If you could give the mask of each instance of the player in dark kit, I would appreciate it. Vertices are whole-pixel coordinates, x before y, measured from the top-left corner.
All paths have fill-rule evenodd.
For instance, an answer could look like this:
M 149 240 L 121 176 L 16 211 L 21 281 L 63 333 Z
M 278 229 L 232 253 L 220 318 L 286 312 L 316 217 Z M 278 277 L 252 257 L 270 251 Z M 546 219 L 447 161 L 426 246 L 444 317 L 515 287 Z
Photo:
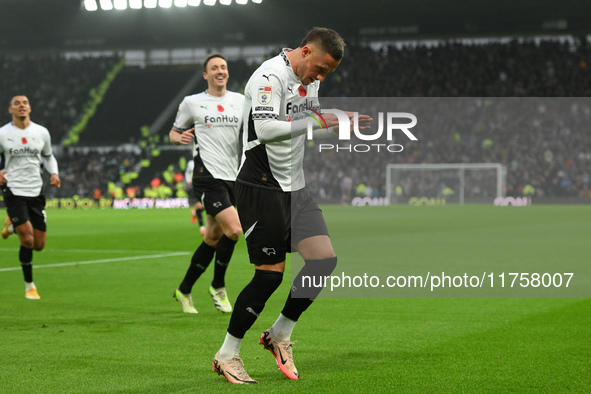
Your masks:
M 322 213 L 304 186 L 303 159 L 308 121 L 296 120 L 304 109 L 318 106 L 318 87 L 327 74 L 335 70 L 343 57 L 345 43 L 335 31 L 323 28 L 313 28 L 295 50 L 285 49 L 277 56 L 263 63 L 252 75 L 245 89 L 245 127 L 243 139 L 244 152 L 235 190 L 239 215 L 247 244 L 250 261 L 255 267 L 254 277 L 237 298 L 224 342 L 213 361 L 213 371 L 223 374 L 230 383 L 244 384 L 257 383 L 246 372 L 239 354 L 242 339 L 262 311 L 267 301 L 281 283 L 285 266 L 286 253 L 294 249 L 305 259 L 305 265 L 295 278 L 292 288 L 282 311 L 274 325 L 262 333 L 259 343 L 272 353 L 280 370 L 288 379 L 300 379 L 294 363 L 292 351 L 291 333 L 300 316 L 320 293 L 321 288 L 300 288 L 301 276 L 322 277 L 332 274 L 337 262 Z M 338 129 L 337 117 L 332 114 L 323 114 L 328 129 L 314 129 L 314 138 L 333 136 Z M 361 114 L 358 121 L 365 122 L 372 119 Z
M 61 184 L 58 172 L 58 164 L 52 153 L 51 139 L 48 130 L 44 127 L 35 123 L 30 120 L 31 107 L 28 98 L 22 94 L 12 98 L 9 108 L 9 112 L 12 116 L 13 121 L 0 128 L 0 187 L 3 193 L 7 209 L 8 216 L 1 234 L 3 239 L 7 239 L 10 235 L 16 232 L 20 241 L 20 247 L 19 258 L 24 275 L 26 291 L 25 295 L 26 299 L 41 299 L 34 283 L 32 266 L 33 256 L 33 250 L 42 251 L 46 242 L 46 225 L 45 198 L 43 192 L 42 167 L 46 169 L 51 175 L 50 184 L 59 188 Z
M 215 254 L 215 264 L 214 277 L 208 289 L 217 309 L 226 313 L 233 311 L 225 289 L 225 274 L 236 243 L 242 231 L 235 205 L 233 188 L 238 169 L 239 155 L 239 136 L 242 125 L 242 117 L 244 98 L 243 94 L 227 91 L 226 87 L 229 75 L 226 60 L 221 54 L 212 54 L 205 60 L 203 76 L 208 82 L 208 89 L 201 93 L 185 97 L 179 107 L 176 119 L 169 135 L 171 143 L 177 145 L 193 143 L 194 167 L 192 181 L 195 196 L 200 196 L 207 215 L 203 241 L 195 252 L 183 281 L 175 291 L 174 296 L 182 305 L 183 313 L 198 313 L 193 304 L 191 293 L 193 285 L 210 264 Z
M 187 167 L 185 171 L 185 181 L 187 185 L 187 191 L 189 195 L 189 202 L 193 207 L 190 212 L 191 212 L 191 220 L 193 224 L 198 222 L 200 227 L 200 231 L 201 235 L 205 235 L 205 225 L 203 217 L 204 208 L 201 202 L 201 195 L 197 196 L 195 195 L 195 191 L 193 187 L 192 182 L 194 166 L 194 160 L 190 160 L 187 164 Z

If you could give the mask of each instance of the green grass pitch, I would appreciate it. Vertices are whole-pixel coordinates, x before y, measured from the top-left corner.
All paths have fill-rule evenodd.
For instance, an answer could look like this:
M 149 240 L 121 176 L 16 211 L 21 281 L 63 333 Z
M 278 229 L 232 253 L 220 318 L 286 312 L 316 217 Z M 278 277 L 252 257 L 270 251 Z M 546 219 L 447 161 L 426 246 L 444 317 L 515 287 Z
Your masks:
M 294 332 L 294 357 L 302 379 L 290 382 L 278 371 L 271 355 L 258 344 L 258 335 L 275 321 L 289 289 L 289 274 L 244 339 L 241 352 L 248 373 L 261 384 L 255 387 L 236 387 L 211 371 L 211 360 L 223 341 L 229 318 L 215 310 L 206 289 L 212 276 L 211 267 L 192 289 L 198 315 L 183 314 L 171 295 L 185 273 L 191 254 L 202 239 L 187 210 L 139 210 L 123 211 L 97 210 L 48 210 L 48 241 L 45 251 L 34 254 L 34 278 L 42 299 L 35 301 L 24 299 L 24 284 L 18 261 L 18 238 L 0 239 L 0 393 L 172 393 L 261 391 L 286 393 L 431 392 L 589 392 L 591 388 L 591 301 L 587 298 L 372 298 L 351 292 L 352 298 L 321 298 L 303 315 Z M 387 261 L 386 270 L 408 265 L 413 261 L 431 262 L 440 270 L 457 265 L 457 261 L 475 261 L 492 270 L 512 262 L 539 262 L 541 268 L 552 262 L 590 262 L 589 206 L 533 206 L 524 208 L 452 205 L 437 207 L 323 207 L 337 254 L 345 265 L 355 261 L 368 271 Z M 227 277 L 228 292 L 232 302 L 252 276 L 243 239 L 238 243 Z

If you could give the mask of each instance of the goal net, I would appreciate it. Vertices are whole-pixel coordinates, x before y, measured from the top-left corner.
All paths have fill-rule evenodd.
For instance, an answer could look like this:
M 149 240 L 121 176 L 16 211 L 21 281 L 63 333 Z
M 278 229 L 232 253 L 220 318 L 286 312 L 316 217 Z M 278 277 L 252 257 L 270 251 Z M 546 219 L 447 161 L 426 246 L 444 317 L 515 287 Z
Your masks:
M 455 163 L 453 164 L 388 164 L 386 168 L 386 194 L 389 204 L 436 205 L 474 203 L 492 203 L 496 197 L 503 197 L 506 184 L 506 169 L 499 163 Z

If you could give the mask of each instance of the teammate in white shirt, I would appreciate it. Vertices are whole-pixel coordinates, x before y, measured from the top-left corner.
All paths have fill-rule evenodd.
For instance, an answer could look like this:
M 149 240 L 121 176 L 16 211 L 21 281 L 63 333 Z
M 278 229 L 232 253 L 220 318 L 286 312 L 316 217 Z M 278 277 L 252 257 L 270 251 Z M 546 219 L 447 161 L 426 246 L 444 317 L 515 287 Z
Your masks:
M 46 241 L 46 225 L 45 198 L 43 192 L 42 167 L 51 174 L 50 184 L 59 188 L 61 184 L 58 171 L 58 164 L 52 153 L 51 139 L 48 130 L 44 127 L 35 123 L 30 120 L 31 107 L 28 98 L 23 95 L 17 95 L 10 100 L 9 112 L 12 116 L 12 121 L 0 128 L 0 187 L 3 193 L 8 216 L 5 220 L 5 225 L 2 231 L 2 238 L 6 239 L 15 231 L 20 241 L 20 248 L 19 257 L 25 280 L 26 292 L 24 296 L 28 299 L 40 299 L 39 295 L 33 280 L 32 266 L 33 250 L 40 251 L 44 248 Z
M 293 359 L 291 333 L 300 316 L 312 303 L 322 288 L 302 288 L 298 279 L 303 276 L 316 277 L 313 283 L 319 283 L 334 270 L 337 260 L 322 213 L 305 187 L 303 171 L 303 158 L 308 121 L 300 121 L 304 111 L 318 109 L 318 87 L 328 73 L 333 72 L 343 58 L 345 43 L 336 31 L 318 27 L 311 30 L 295 50 L 285 49 L 277 56 L 263 63 L 252 75 L 245 88 L 244 137 L 244 153 L 235 188 L 238 209 L 247 244 L 250 262 L 256 267 L 254 277 L 237 298 L 224 342 L 213 361 L 213 371 L 225 376 L 230 383 L 245 384 L 257 383 L 246 372 L 239 354 L 241 342 L 262 311 L 267 301 L 281 283 L 285 266 L 286 253 L 296 250 L 304 258 L 305 264 L 294 280 L 285 305 L 275 324 L 261 335 L 259 343 L 272 353 L 279 368 L 287 378 L 295 380 L 300 378 Z M 338 130 L 338 120 L 334 114 L 322 114 L 326 122 L 325 129 L 313 129 L 315 138 L 335 135 Z M 361 124 L 372 120 L 367 115 L 358 115 Z M 354 113 L 347 113 L 350 121 Z
M 177 145 L 194 143 L 194 166 L 192 184 L 196 196 L 201 196 L 202 203 L 206 211 L 206 225 L 203 241 L 195 251 L 186 274 L 179 287 L 175 290 L 174 297 L 181 302 L 184 313 L 198 313 L 192 302 L 191 292 L 193 285 L 210 264 L 215 254 L 214 278 L 209 288 L 209 292 L 217 309 L 226 313 L 233 311 L 225 287 L 225 273 L 242 230 L 236 209 L 233 189 L 237 174 L 239 161 L 239 138 L 242 122 L 244 95 L 226 90 L 229 75 L 226 60 L 220 53 L 211 54 L 205 61 L 203 76 L 208 82 L 208 88 L 205 92 L 185 97 L 179 107 L 174 125 L 169 134 L 171 143 Z

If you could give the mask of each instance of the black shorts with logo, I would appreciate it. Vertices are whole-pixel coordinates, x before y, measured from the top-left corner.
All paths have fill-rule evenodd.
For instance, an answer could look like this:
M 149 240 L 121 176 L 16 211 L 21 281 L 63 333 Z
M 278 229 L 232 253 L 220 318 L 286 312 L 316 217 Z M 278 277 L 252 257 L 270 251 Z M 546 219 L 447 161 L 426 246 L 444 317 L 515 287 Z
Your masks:
M 219 213 L 228 207 L 235 206 L 236 202 L 234 194 L 234 186 L 235 182 L 222 180 L 209 177 L 199 177 L 197 178 L 193 178 L 192 182 L 195 195 L 197 196 L 201 196 L 201 201 L 205 209 L 207 214 L 214 217 Z
M 276 264 L 284 261 L 288 252 L 292 252 L 294 248 L 301 240 L 318 235 L 329 235 L 327 227 L 321 210 L 306 189 L 290 192 L 277 191 L 250 186 L 237 182 L 235 188 L 238 212 L 247 245 L 250 262 L 257 265 Z
M 24 223 L 30 221 L 34 229 L 41 231 L 46 232 L 46 216 L 45 209 L 46 201 L 44 195 L 42 194 L 36 197 L 32 197 L 18 196 L 14 195 L 6 185 L 2 186 L 2 187 L 7 213 L 15 228 Z

